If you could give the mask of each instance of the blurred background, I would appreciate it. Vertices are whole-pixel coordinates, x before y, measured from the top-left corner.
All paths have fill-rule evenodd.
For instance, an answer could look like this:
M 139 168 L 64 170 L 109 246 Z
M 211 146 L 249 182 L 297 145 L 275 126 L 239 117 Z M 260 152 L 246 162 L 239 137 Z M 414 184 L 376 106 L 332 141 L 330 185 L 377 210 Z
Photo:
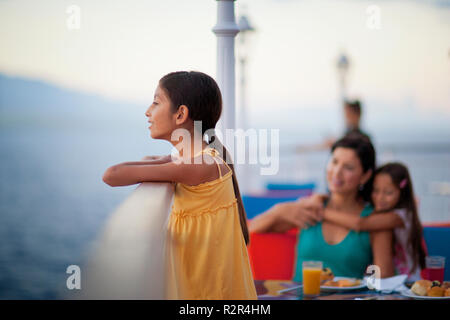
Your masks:
M 216 22 L 216 1 L 138 0 L 128 1 L 0 0 L 0 299 L 57 299 L 67 294 L 66 269 L 69 265 L 82 265 L 87 248 L 111 213 L 137 186 L 112 188 L 102 182 L 102 176 L 107 167 L 120 162 L 140 160 L 144 155 L 170 154 L 170 144 L 150 139 L 145 112 L 152 99 L 158 80 L 168 72 L 179 70 L 197 70 L 216 76 L 216 39 L 212 29 Z M 248 167 L 246 193 L 257 192 L 269 182 L 298 183 L 313 182 L 320 193 L 326 190 L 324 172 L 329 150 L 312 147 L 330 138 L 338 138 L 345 129 L 342 104 L 342 98 L 360 99 L 363 108 L 361 126 L 371 137 L 376 145 L 378 164 L 396 160 L 408 164 L 420 205 L 420 216 L 423 222 L 449 221 L 450 210 L 450 0 L 398 0 L 386 1 L 341 0 L 249 0 L 235 2 L 237 20 L 247 16 L 248 28 L 236 38 L 237 123 L 249 128 L 280 130 L 280 170 L 276 176 L 261 176 L 256 165 Z

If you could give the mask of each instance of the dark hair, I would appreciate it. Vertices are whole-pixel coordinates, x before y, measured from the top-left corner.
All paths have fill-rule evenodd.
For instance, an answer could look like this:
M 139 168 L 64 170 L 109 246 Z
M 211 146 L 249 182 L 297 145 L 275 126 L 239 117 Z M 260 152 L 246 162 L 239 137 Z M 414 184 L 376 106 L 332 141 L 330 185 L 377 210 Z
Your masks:
M 379 174 L 385 174 L 389 175 L 393 183 L 400 191 L 400 195 L 398 203 L 392 209 L 406 209 L 408 218 L 411 222 L 411 228 L 408 237 L 408 246 L 407 250 L 410 250 L 411 255 L 413 258 L 413 266 L 411 272 L 414 272 L 418 266 L 423 269 L 425 266 L 425 251 L 422 244 L 423 230 L 421 222 L 419 218 L 417 207 L 414 195 L 412 181 L 408 170 L 406 166 L 400 163 L 388 163 L 377 169 L 375 173 L 375 176 Z
M 345 148 L 353 150 L 359 158 L 364 173 L 369 172 L 367 171 L 372 170 L 372 174 L 368 181 L 364 185 L 360 187 L 359 192 L 359 196 L 363 198 L 365 201 L 370 202 L 371 195 L 373 183 L 373 173 L 375 172 L 376 162 L 376 155 L 375 150 L 372 143 L 368 137 L 357 133 L 353 133 L 347 135 L 335 142 L 331 148 L 331 152 L 333 152 L 338 148 Z
M 351 110 L 355 113 L 359 115 L 361 115 L 362 108 L 361 107 L 361 102 L 358 100 L 346 100 L 345 103 L 345 107 L 349 108 Z
M 213 78 L 202 72 L 190 71 L 180 71 L 170 73 L 161 78 L 159 82 L 160 87 L 166 92 L 171 102 L 172 111 L 176 112 L 181 105 L 185 105 L 188 109 L 190 119 L 194 121 L 201 121 L 202 127 L 202 138 L 208 130 L 208 144 L 212 145 L 227 162 L 232 170 L 233 187 L 237 202 L 241 228 L 246 244 L 249 244 L 249 235 L 247 226 L 246 215 L 233 164 L 230 156 L 227 150 L 215 135 L 209 133 L 214 130 L 215 126 L 221 115 L 222 109 L 222 98 L 220 90 L 216 82 Z

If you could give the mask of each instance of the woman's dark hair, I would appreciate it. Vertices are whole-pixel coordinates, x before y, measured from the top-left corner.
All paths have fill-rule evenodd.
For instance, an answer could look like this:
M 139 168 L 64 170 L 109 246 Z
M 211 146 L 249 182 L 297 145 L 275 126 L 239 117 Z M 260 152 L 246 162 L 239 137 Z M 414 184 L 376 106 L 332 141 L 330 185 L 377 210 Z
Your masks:
M 237 201 L 241 228 L 246 244 L 249 244 L 249 234 L 247 226 L 246 215 L 233 164 L 230 156 L 227 150 L 215 135 L 209 133 L 214 130 L 215 126 L 221 115 L 222 109 L 222 98 L 220 90 L 216 82 L 213 78 L 202 72 L 190 71 L 180 71 L 170 73 L 161 78 L 159 82 L 160 87 L 166 92 L 171 102 L 172 111 L 176 112 L 181 105 L 185 105 L 188 109 L 190 119 L 194 121 L 201 121 L 203 138 L 208 131 L 207 143 L 211 145 L 218 151 L 222 158 L 226 160 L 232 171 L 232 175 L 234 191 Z
M 375 150 L 372 143 L 368 137 L 357 133 L 352 133 L 347 135 L 335 142 L 331 148 L 332 154 L 336 148 L 345 148 L 353 150 L 359 158 L 364 173 L 369 172 L 367 171 L 372 170 L 372 174 L 370 178 L 364 185 L 359 187 L 359 196 L 363 198 L 365 201 L 370 202 L 371 195 L 373 183 L 373 173 L 375 172 L 376 162 L 376 155 Z
M 414 263 L 411 272 L 414 272 L 418 266 L 423 270 L 425 267 L 425 256 L 426 256 L 424 248 L 422 244 L 423 234 L 423 228 L 419 217 L 413 189 L 412 181 L 408 170 L 406 166 L 400 163 L 388 163 L 377 169 L 374 176 L 381 174 L 385 174 L 389 175 L 393 183 L 400 191 L 400 195 L 398 203 L 392 209 L 406 209 L 407 213 L 407 217 L 411 223 L 411 228 L 408 237 L 408 250 L 413 258 Z

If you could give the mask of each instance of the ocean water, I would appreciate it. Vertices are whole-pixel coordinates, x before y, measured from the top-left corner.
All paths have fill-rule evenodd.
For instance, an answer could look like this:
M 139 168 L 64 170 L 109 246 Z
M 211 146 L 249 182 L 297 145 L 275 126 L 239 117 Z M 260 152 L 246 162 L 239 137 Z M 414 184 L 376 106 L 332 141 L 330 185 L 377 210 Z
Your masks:
M 168 144 L 151 141 L 145 124 L 139 128 L 124 125 L 77 126 L 67 122 L 61 122 L 55 127 L 25 126 L 4 126 L 0 128 L 0 176 L 0 299 L 57 299 L 67 297 L 70 293 L 66 286 L 68 275 L 65 271 L 70 264 L 82 266 L 90 243 L 95 239 L 105 222 L 119 204 L 136 186 L 113 188 L 103 183 L 102 176 L 107 167 L 120 162 L 138 160 L 145 155 L 156 154 L 166 154 L 171 151 Z M 416 190 L 420 200 L 420 213 L 423 221 L 438 221 L 449 220 L 450 206 L 449 197 L 430 193 L 428 188 L 433 181 L 450 181 L 450 152 L 400 153 L 385 151 L 378 154 L 381 161 L 401 160 L 410 166 Z M 280 170 L 276 176 L 259 176 L 257 166 L 250 168 L 252 186 L 259 189 L 268 181 L 315 181 L 319 191 L 325 190 L 324 171 L 329 152 L 317 152 L 306 154 L 287 154 L 280 157 Z
M 147 154 L 158 154 L 158 149 L 165 149 L 157 144 L 148 144 L 145 134 L 139 139 L 140 134 L 125 134 L 115 131 L 74 130 L 73 128 L 2 128 L 0 136 L 1 155 L 0 164 L 0 299 L 55 299 L 67 293 L 66 282 L 67 277 L 66 270 L 69 265 L 82 265 L 88 245 L 97 235 L 106 219 L 118 205 L 136 186 L 113 188 L 105 184 L 102 180 L 103 173 L 108 166 L 125 161 L 138 160 Z

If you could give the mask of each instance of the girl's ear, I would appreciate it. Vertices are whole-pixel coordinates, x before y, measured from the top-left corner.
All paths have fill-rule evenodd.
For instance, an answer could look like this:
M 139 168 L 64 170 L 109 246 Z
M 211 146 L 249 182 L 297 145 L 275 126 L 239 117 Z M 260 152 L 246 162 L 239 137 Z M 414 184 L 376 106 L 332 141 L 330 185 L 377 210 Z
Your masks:
M 370 169 L 365 173 L 364 173 L 361 179 L 360 185 L 364 185 L 368 180 L 369 182 L 370 177 L 371 177 L 373 172 L 372 169 Z
M 176 113 L 175 114 L 175 121 L 177 125 L 181 125 L 186 122 L 189 118 L 189 110 L 186 105 L 180 105 Z

